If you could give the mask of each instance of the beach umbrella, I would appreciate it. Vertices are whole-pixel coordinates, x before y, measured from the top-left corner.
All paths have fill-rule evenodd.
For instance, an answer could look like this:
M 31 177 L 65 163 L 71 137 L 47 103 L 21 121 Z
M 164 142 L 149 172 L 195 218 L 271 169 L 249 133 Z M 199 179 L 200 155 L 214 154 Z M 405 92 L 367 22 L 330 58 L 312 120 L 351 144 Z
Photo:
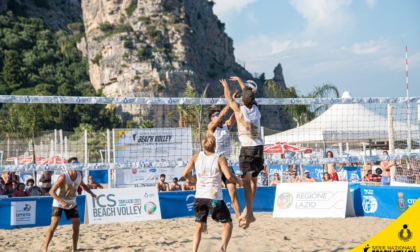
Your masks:
M 29 164 L 33 163 L 33 156 L 20 156 L 16 157 L 10 157 L 6 159 L 6 161 L 13 162 L 17 161 L 18 164 Z M 35 160 L 36 164 L 41 164 L 41 163 L 44 159 L 44 158 L 38 155 L 35 155 Z
M 286 152 L 301 152 L 305 154 L 312 153 L 312 148 L 302 147 L 300 147 L 293 145 L 288 144 L 284 142 L 276 142 L 275 144 L 270 146 L 266 146 L 264 149 L 264 152 L 270 154 L 282 154 Z

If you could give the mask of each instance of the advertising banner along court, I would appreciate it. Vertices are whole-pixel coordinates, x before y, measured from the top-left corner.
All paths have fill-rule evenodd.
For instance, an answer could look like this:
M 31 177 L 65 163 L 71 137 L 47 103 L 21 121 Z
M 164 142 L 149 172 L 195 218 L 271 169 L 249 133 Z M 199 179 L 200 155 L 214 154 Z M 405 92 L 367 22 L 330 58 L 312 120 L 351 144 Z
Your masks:
M 161 219 L 161 211 L 157 188 L 153 187 L 145 187 L 141 188 L 121 188 L 109 189 L 93 190 L 97 196 L 96 200 L 89 195 L 86 196 L 87 204 L 88 220 L 85 220 L 85 223 L 93 224 L 104 223 L 127 222 L 151 220 Z
M 322 218 L 328 217 L 343 218 L 347 216 L 355 216 L 355 213 L 352 199 L 347 182 L 333 182 L 331 183 L 297 183 L 277 184 L 276 193 L 273 211 L 273 217 L 286 217 L 299 218 L 303 217 Z
M 192 137 L 191 128 L 152 128 L 150 129 L 114 129 L 115 159 L 116 163 L 133 163 L 138 164 L 131 169 L 117 170 L 116 181 L 116 185 L 125 185 L 142 184 L 149 185 L 153 184 L 159 179 L 159 175 L 163 173 L 167 175 L 167 179 L 171 179 L 174 177 L 180 177 L 185 163 L 189 160 L 192 155 Z
M 11 202 L 11 218 L 10 225 L 14 226 L 17 225 L 24 225 L 35 224 L 36 214 L 36 201 L 19 201 L 15 202 Z

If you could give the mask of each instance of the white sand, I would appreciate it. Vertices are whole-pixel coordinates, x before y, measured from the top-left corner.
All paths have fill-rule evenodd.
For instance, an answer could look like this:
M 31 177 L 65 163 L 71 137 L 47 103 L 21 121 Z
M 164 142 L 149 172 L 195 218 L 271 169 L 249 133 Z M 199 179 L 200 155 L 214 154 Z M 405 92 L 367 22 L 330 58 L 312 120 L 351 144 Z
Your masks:
M 342 219 L 330 218 L 316 219 L 312 218 L 298 219 L 287 219 L 273 218 L 271 213 L 255 213 L 257 221 L 251 224 L 250 228 L 246 230 L 237 227 L 237 223 L 235 219 L 232 237 L 227 251 L 347 251 L 366 241 L 392 222 L 392 219 L 365 217 L 357 217 Z M 169 219 L 165 220 L 108 224 L 81 225 L 81 232 L 79 240 L 79 251 L 191 251 L 192 245 L 192 236 L 195 225 L 193 216 L 187 218 Z M 8 230 L 0 230 L 0 243 L 1 251 L 41 251 L 47 227 L 39 227 Z M 222 224 L 215 223 L 209 216 L 208 223 L 208 235 L 203 235 L 199 251 L 218 251 L 221 241 Z M 48 251 L 71 251 L 71 225 L 58 226 Z

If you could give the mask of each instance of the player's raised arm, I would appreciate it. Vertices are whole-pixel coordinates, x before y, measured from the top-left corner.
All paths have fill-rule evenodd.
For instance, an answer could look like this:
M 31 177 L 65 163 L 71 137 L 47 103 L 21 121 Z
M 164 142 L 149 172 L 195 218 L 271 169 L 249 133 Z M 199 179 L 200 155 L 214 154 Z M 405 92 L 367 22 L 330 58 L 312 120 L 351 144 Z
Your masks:
M 231 95 L 231 94 L 228 83 L 227 82 L 225 79 L 220 80 L 220 82 L 223 86 L 224 88 L 224 92 L 225 98 L 227 101 L 231 109 L 236 113 L 238 113 L 240 111 L 240 107 L 239 106 L 234 100 Z
M 233 81 L 239 82 L 238 83 L 240 86 L 242 90 L 246 87 L 244 83 L 241 79 L 241 78 L 237 76 L 233 76 L 228 80 Z

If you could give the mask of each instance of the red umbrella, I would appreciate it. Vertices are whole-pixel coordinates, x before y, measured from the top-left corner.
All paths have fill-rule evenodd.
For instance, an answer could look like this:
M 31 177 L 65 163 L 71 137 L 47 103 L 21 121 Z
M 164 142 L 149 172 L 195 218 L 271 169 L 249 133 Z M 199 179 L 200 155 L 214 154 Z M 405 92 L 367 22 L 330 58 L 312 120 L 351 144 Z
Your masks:
M 47 159 L 43 160 L 44 161 L 40 163 L 42 164 L 64 164 L 62 163 L 66 164 L 68 163 L 67 160 L 61 158 L 57 156 L 52 156 L 54 157 L 51 157 Z
M 276 144 L 269 146 L 265 146 L 264 149 L 264 153 L 274 154 L 278 153 L 279 154 L 283 154 L 284 152 L 284 150 L 281 144 L 280 143 L 276 143 Z
M 277 153 L 282 154 L 285 152 L 302 152 L 306 154 L 308 153 L 312 153 L 312 148 L 300 147 L 288 144 L 284 142 L 276 142 L 274 145 L 265 147 L 264 150 L 265 153 Z
M 8 161 L 13 162 L 17 159 L 19 164 L 29 164 L 33 163 L 33 156 L 18 156 L 17 158 L 15 157 L 10 157 L 5 160 Z M 44 159 L 43 157 L 36 155 L 35 154 L 35 158 L 36 164 L 40 164 Z

